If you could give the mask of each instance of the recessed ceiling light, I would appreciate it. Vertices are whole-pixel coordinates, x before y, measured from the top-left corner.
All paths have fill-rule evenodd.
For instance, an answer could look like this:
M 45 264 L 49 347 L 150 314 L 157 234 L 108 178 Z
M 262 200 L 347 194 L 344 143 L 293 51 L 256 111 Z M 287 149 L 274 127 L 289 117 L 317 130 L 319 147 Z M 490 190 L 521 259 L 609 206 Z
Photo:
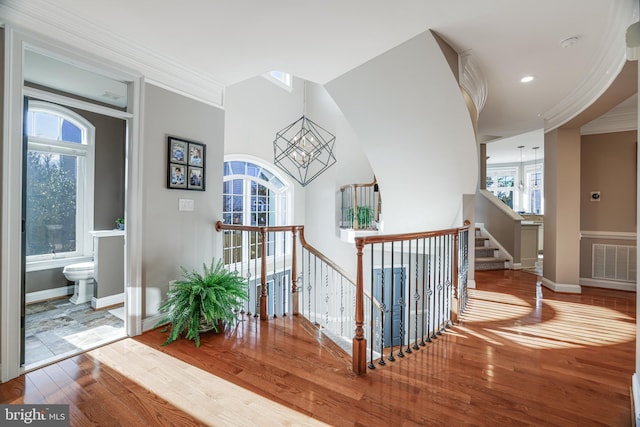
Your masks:
M 528 75 L 530 76 L 526 76 L 522 77 L 520 81 L 523 83 L 527 83 L 532 81 L 536 78 L 534 76 Z

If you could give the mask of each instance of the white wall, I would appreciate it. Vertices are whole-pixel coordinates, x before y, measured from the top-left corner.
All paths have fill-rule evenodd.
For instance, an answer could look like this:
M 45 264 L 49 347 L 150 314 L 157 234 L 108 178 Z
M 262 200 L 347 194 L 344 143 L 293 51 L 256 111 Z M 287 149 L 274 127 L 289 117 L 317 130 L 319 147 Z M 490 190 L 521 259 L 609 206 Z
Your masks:
M 309 118 L 336 136 L 335 150 L 336 163 L 304 188 L 291 179 L 294 190 L 294 205 L 295 217 L 291 223 L 305 225 L 305 237 L 309 243 L 322 251 L 355 277 L 355 246 L 340 241 L 338 237 L 337 219 L 339 187 L 346 184 L 372 182 L 373 173 L 353 131 L 331 98 L 323 87 L 312 83 L 307 83 L 307 114 Z M 263 77 L 259 76 L 231 86 L 226 91 L 225 154 L 246 154 L 254 156 L 271 165 L 274 170 L 279 170 L 273 163 L 273 141 L 277 132 L 301 117 L 304 110 L 304 84 L 302 80 L 294 79 L 293 92 L 288 92 Z
M 360 66 L 325 85 L 358 136 L 377 177 L 384 202 L 385 233 L 424 231 L 462 225 L 455 222 L 461 211 L 462 195 L 475 193 L 478 175 L 478 155 L 474 131 L 467 107 L 451 69 L 432 34 L 425 32 Z
M 168 289 L 168 282 L 181 276 L 180 266 L 200 269 L 203 263 L 209 264 L 214 256 L 221 256 L 221 240 L 214 228 L 216 220 L 221 219 L 222 205 L 222 196 L 224 112 L 219 109 L 149 84 L 145 88 L 143 122 L 143 170 L 142 252 L 143 318 L 156 314 L 161 300 Z M 166 185 L 167 163 L 167 139 L 169 135 L 206 144 L 206 192 L 177 189 L 168 189 Z M 194 201 L 194 211 L 178 211 L 179 199 L 190 199 Z

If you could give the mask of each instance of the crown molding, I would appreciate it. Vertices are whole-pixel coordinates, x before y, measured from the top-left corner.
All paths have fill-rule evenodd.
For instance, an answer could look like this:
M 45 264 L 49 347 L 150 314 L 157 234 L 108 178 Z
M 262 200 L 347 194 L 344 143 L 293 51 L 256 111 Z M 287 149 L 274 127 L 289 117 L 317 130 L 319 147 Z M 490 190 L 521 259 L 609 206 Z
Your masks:
M 590 70 L 588 74 L 578 83 L 574 91 L 552 108 L 539 115 L 545 121 L 545 132 L 556 129 L 576 116 L 600 97 L 611 84 L 619 73 L 627 59 L 626 54 L 625 33 L 630 24 L 638 19 L 638 10 L 633 1 L 617 1 L 611 3 L 611 16 L 608 34 L 604 38 L 599 50 L 593 55 L 600 59 Z
M 61 43 L 100 57 L 138 72 L 150 83 L 217 107 L 224 108 L 224 85 L 209 75 L 176 62 L 171 59 L 150 50 L 132 40 L 125 39 L 67 10 L 63 10 L 53 2 L 38 0 L 23 1 L 19 0 L 4 0 L 0 8 L 0 14 L 4 23 L 54 41 Z
M 580 128 L 581 135 L 585 135 L 629 131 L 633 131 L 637 130 L 638 122 L 638 116 L 635 108 L 630 107 L 623 109 L 614 109 L 600 117 L 588 123 Z
M 476 108 L 477 114 L 479 115 L 485 104 L 487 97 L 487 81 L 478 62 L 472 54 L 471 51 L 466 51 L 459 55 L 459 73 L 460 85 L 469 95 Z

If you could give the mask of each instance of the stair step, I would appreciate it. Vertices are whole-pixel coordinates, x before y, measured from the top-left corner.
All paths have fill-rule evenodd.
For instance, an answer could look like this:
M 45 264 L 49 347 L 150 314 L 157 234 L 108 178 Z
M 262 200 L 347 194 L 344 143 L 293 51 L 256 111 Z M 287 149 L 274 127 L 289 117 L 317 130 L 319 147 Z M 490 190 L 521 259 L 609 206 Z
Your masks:
M 503 258 L 489 257 L 477 257 L 475 260 L 475 270 L 502 270 L 506 269 L 505 264 L 508 260 Z
M 489 238 L 485 237 L 477 236 L 475 239 L 475 247 L 484 247 L 489 240 Z
M 487 258 L 494 257 L 495 253 L 498 249 L 499 248 L 493 247 L 477 247 L 476 246 L 475 251 L 476 258 Z

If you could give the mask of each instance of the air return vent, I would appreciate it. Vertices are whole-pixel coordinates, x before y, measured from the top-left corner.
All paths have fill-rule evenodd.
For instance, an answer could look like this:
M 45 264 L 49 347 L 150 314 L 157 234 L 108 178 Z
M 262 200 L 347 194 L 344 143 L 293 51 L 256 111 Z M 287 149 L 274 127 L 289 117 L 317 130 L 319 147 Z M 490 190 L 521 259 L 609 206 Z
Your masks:
M 592 244 L 592 277 L 595 279 L 603 279 L 617 281 L 631 282 L 636 283 L 636 247 L 632 246 L 625 246 L 601 244 Z

